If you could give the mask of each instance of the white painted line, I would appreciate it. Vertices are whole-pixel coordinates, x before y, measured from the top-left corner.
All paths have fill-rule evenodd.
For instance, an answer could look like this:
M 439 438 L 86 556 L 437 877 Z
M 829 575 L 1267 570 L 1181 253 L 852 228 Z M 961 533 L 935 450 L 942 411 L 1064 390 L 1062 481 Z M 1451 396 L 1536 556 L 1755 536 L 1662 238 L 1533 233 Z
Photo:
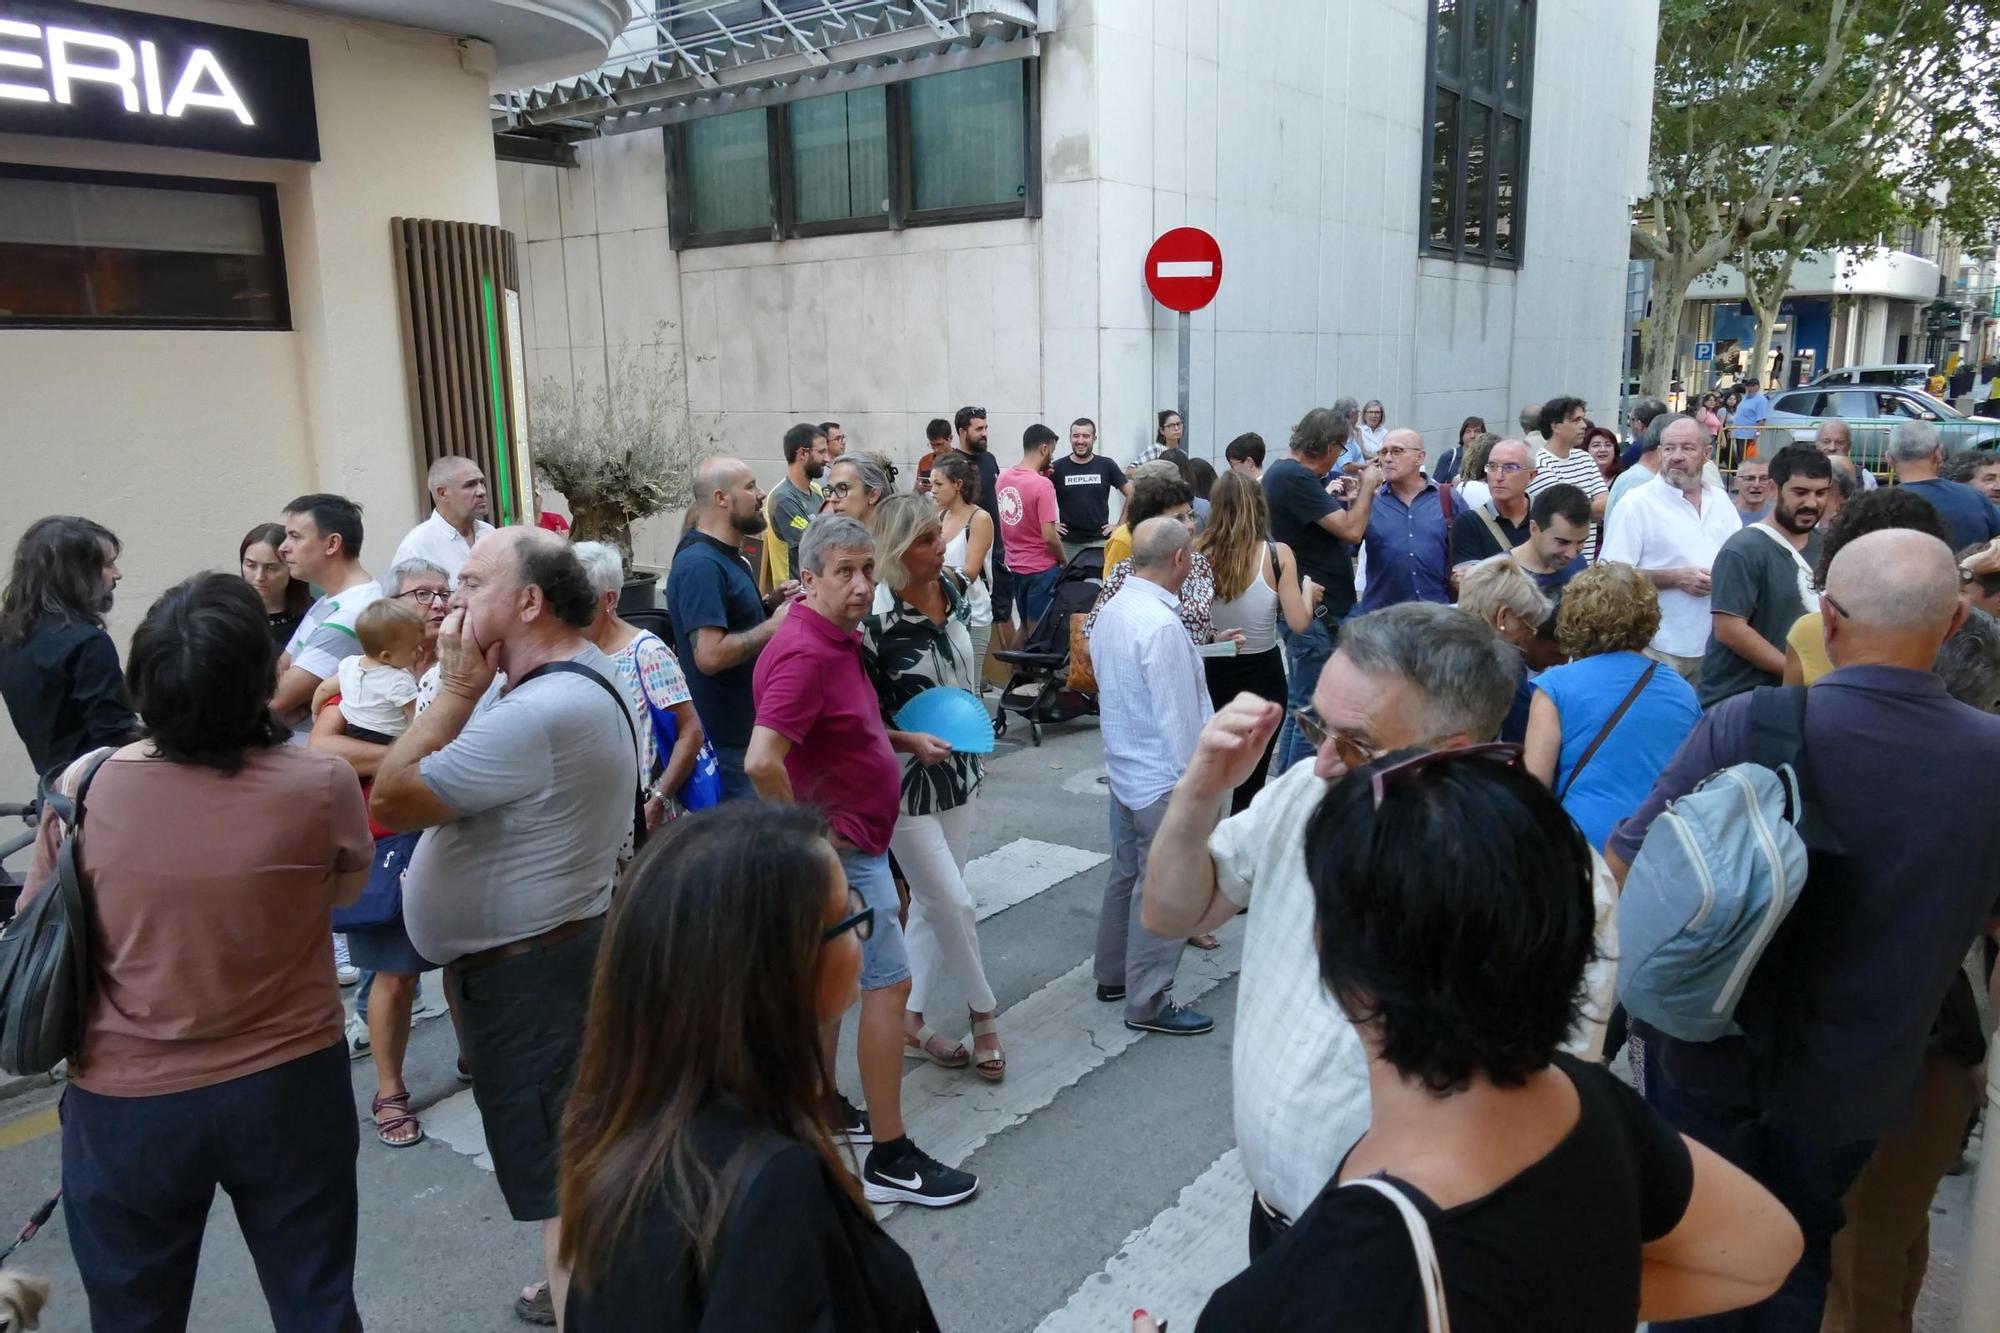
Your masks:
M 948 1070 L 928 1063 L 906 1074 L 901 1085 L 906 1133 L 926 1152 L 946 1165 L 960 1166 L 991 1138 L 1052 1103 L 1059 1093 L 1148 1035 L 1124 1027 L 1122 1004 L 1096 1001 L 1091 959 L 1086 960 L 997 1016 L 1008 1060 L 1007 1078 L 999 1084 L 986 1083 L 969 1070 Z M 1182 955 L 1173 999 L 1188 1004 L 1233 975 L 1241 965 L 1243 926 L 1234 919 L 1217 933 L 1223 947 L 1210 953 L 1188 948 Z M 1218 1039 L 1211 1034 L 1173 1040 L 1205 1041 Z M 891 1209 L 877 1208 L 878 1217 L 889 1217 Z
M 1251 1191 L 1233 1147 L 1181 1192 L 1174 1204 L 1128 1237 L 1100 1271 L 1086 1278 L 1064 1306 L 1046 1316 L 1035 1333 L 1099 1333 L 1128 1326 L 1131 1310 L 1144 1307 L 1157 1318 L 1170 1318 L 1173 1327 L 1192 1329 L 1212 1292 L 1247 1266 L 1247 1216 Z
M 1107 862 L 1107 854 L 1021 837 L 967 863 L 965 881 L 975 904 L 977 920 L 983 920 L 1033 897 L 1051 887 Z
M 1163 279 L 1172 278 L 1210 278 L 1214 273 L 1214 264 L 1209 261 L 1161 261 L 1156 264 L 1156 276 Z
M 483 1129 L 483 1123 L 469 1086 L 431 1106 L 419 1109 L 418 1114 L 428 1138 L 442 1142 L 460 1154 L 472 1158 L 475 1166 L 488 1172 L 494 1170 Z

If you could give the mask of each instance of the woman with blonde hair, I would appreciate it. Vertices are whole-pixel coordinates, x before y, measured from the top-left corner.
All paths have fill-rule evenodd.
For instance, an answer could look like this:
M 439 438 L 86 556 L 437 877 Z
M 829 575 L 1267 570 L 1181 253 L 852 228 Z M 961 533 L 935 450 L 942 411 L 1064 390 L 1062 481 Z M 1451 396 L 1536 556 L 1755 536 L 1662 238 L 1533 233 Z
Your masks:
M 1694 691 L 1677 672 L 1644 655 L 1662 615 L 1652 582 L 1630 565 L 1607 561 L 1587 567 L 1565 586 L 1558 615 L 1556 637 L 1572 660 L 1537 677 L 1527 733 L 1525 759 L 1528 770 L 1552 788 L 1595 849 L 1601 851 L 1617 823 L 1636 811 L 1701 715 Z
M 1515 701 L 1500 728 L 1499 740 L 1520 745 L 1525 739 L 1533 697 L 1534 673 L 1526 666 L 1530 647 L 1552 610 L 1552 602 L 1528 573 L 1509 553 L 1486 558 L 1465 572 L 1460 581 L 1458 608 L 1476 615 L 1494 629 L 1499 636 L 1523 655 L 1523 669 L 1517 683 Z
M 1007 1061 L 994 1022 L 998 1002 L 984 973 L 976 931 L 976 911 L 964 878 L 974 814 L 974 800 L 983 772 L 978 755 L 942 749 L 932 753 L 915 744 L 901 750 L 901 803 L 890 847 L 909 884 L 910 899 L 906 932 L 912 981 L 904 1020 L 906 1051 L 949 1068 L 970 1068 L 989 1082 L 1004 1078 Z M 906 493 L 889 495 L 875 506 L 870 522 L 878 579 L 874 610 L 861 624 L 863 659 L 894 740 L 899 736 L 893 717 L 915 696 L 940 685 L 978 693 L 980 662 L 973 649 L 967 583 L 947 565 L 939 515 L 929 498 Z M 973 1050 L 935 1030 L 925 1019 L 929 998 L 947 974 L 963 984 Z M 951 479 L 934 465 L 933 484 Z M 938 747 L 935 737 L 916 738 Z
M 1204 658 L 1209 693 L 1216 709 L 1245 692 L 1284 705 L 1287 683 L 1278 633 L 1279 614 L 1293 633 L 1303 633 L 1311 625 L 1313 608 L 1322 590 L 1308 579 L 1302 584 L 1292 549 L 1269 538 L 1269 510 L 1260 484 L 1233 470 L 1218 477 L 1212 490 L 1209 520 L 1194 540 L 1195 550 L 1206 557 L 1213 570 L 1214 592 L 1210 610 L 1212 627 L 1219 639 L 1235 629 L 1243 635 L 1234 656 Z M 1274 732 L 1255 771 L 1232 795 L 1232 813 L 1244 810 L 1262 787 L 1276 736 Z

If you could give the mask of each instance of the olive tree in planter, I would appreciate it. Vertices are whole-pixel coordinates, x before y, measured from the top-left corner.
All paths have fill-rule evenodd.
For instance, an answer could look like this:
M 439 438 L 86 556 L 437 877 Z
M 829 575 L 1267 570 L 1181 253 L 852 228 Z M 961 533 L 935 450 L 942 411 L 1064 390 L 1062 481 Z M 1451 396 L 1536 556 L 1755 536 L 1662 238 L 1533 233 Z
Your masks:
M 629 571 L 632 559 L 632 524 L 687 501 L 700 447 L 688 420 L 681 350 L 661 338 L 650 344 L 620 347 L 611 354 L 602 385 L 545 377 L 530 395 L 533 455 L 539 478 L 566 498 L 571 510 L 573 539 L 610 542 L 622 552 Z M 656 579 L 649 574 L 638 580 L 650 584 Z

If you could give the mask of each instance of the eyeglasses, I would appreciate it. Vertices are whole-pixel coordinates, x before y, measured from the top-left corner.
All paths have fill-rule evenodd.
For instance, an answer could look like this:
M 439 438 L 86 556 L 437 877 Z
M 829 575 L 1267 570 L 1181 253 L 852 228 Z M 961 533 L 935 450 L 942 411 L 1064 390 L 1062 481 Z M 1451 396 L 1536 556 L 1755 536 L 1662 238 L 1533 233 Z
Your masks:
M 1330 741 L 1334 747 L 1336 757 L 1349 770 L 1362 768 L 1382 757 L 1388 751 L 1359 740 L 1348 731 L 1328 727 L 1310 708 L 1294 710 L 1291 717 L 1311 747 L 1316 751 L 1324 748 Z
M 1494 742 L 1463 747 L 1433 750 L 1375 771 L 1370 778 L 1373 808 L 1379 811 L 1384 799 L 1388 779 L 1405 775 L 1427 766 L 1473 758 L 1488 758 L 1509 766 L 1520 766 L 1524 747 L 1510 743 Z
M 1422 451 L 1405 447 L 1396 446 L 1380 448 L 1377 452 L 1377 457 L 1396 458 L 1416 454 Z
M 871 937 L 875 912 L 874 908 L 867 906 L 859 890 L 850 885 L 848 891 L 850 914 L 824 930 L 822 938 L 824 943 L 833 941 L 843 933 L 852 930 L 860 941 L 865 942 Z
M 1843 619 L 1853 619 L 1852 615 L 1829 594 L 1823 591 L 1819 595 L 1829 608 L 1839 617 Z
M 827 494 L 834 499 L 843 499 L 853 492 L 854 487 L 852 483 L 843 481 L 831 484 L 827 489 Z
M 439 589 L 417 588 L 404 591 L 394 595 L 398 600 L 408 600 L 431 605 L 448 604 L 450 595 L 448 591 Z
M 1488 475 L 1514 475 L 1524 470 L 1524 465 L 1517 463 L 1487 462 L 1483 470 Z

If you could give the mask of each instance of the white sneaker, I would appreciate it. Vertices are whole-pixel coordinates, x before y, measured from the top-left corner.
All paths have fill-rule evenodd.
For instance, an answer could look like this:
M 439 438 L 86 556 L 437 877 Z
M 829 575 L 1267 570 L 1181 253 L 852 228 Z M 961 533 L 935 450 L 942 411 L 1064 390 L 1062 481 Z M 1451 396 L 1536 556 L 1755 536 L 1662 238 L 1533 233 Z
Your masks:
M 348 1016 L 345 1027 L 345 1037 L 350 1060 L 359 1060 L 369 1055 L 371 1040 L 367 1023 L 363 1018 L 356 1014 Z
M 337 980 L 339 986 L 346 987 L 356 984 L 360 977 L 360 969 L 351 964 L 347 942 L 344 935 L 336 933 L 333 937 L 335 967 Z

